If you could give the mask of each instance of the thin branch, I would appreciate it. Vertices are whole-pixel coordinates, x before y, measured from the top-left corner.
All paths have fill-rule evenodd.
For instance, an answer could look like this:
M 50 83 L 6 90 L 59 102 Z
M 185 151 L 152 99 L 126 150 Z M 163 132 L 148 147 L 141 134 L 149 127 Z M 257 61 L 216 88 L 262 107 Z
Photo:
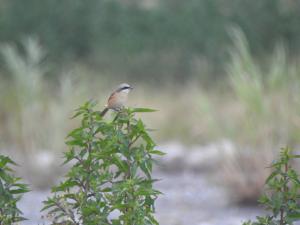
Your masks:
M 67 215 L 68 215 L 70 219 L 71 219 L 74 224 L 79 225 L 80 225 L 80 223 L 76 221 L 74 214 L 71 212 L 73 211 L 67 210 L 59 204 L 59 202 L 54 201 L 54 204 Z
M 136 136 L 136 138 L 129 143 L 128 148 L 129 148 L 141 137 L 141 133 L 140 135 Z

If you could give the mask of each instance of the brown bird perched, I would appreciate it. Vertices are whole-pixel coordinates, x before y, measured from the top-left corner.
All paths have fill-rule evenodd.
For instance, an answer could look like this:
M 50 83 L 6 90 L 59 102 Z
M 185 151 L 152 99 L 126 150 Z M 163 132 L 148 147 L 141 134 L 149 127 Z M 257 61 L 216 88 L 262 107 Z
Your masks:
M 108 99 L 107 104 L 105 107 L 105 108 L 101 113 L 100 115 L 103 117 L 107 112 L 110 109 L 117 111 L 121 110 L 124 106 L 127 101 L 128 95 L 129 92 L 133 89 L 130 85 L 126 83 L 121 83 L 118 88 L 112 93 Z

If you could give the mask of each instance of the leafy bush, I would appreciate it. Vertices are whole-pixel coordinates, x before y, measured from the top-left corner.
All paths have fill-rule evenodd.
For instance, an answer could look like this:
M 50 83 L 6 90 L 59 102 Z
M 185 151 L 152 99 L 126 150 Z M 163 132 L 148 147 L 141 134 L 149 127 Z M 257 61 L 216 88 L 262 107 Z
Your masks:
M 73 165 L 66 176 L 66 180 L 51 189 L 54 195 L 44 202 L 45 206 L 43 209 L 48 211 L 48 216 L 52 218 L 53 224 L 60 222 L 67 224 L 110 224 L 115 225 L 119 224 L 132 225 L 158 224 L 153 215 L 154 211 L 154 203 L 160 192 L 154 189 L 152 185 L 156 180 L 151 177 L 153 160 L 153 155 L 162 155 L 163 153 L 155 149 L 155 144 L 149 135 L 142 120 L 135 118 L 135 113 L 140 112 L 150 112 L 153 110 L 145 109 L 125 109 L 117 115 L 113 121 L 105 122 L 98 112 L 93 110 L 95 103 L 88 102 L 78 109 L 74 117 L 82 116 L 81 126 L 72 131 L 68 136 L 67 144 L 70 148 L 65 154 L 65 163 L 69 162 Z
M 300 158 L 300 155 L 293 155 L 289 148 L 284 148 L 281 152 L 279 161 L 274 162 L 271 166 L 272 172 L 267 179 L 266 182 L 267 189 L 265 194 L 260 198 L 259 202 L 265 206 L 266 210 L 271 211 L 271 215 L 261 217 L 257 217 L 257 222 L 248 221 L 243 225 L 287 225 L 300 220 L 300 183 L 299 176 L 296 171 L 292 167 L 291 160 L 296 158 Z
M 20 215 L 23 213 L 17 208 L 17 203 L 21 198 L 23 193 L 28 192 L 29 190 L 26 184 L 19 183 L 20 179 L 16 177 L 11 174 L 12 170 L 10 165 L 17 165 L 10 158 L 6 156 L 0 155 L 0 225 L 10 225 L 16 222 L 22 221 L 26 219 Z

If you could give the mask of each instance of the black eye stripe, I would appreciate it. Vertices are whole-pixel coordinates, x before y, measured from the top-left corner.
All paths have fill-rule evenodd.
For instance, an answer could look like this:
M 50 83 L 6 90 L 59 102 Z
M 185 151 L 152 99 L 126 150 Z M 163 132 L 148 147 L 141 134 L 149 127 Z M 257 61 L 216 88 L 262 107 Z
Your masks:
M 120 88 L 116 91 L 119 92 L 123 90 L 129 89 L 131 88 L 127 86 L 125 87 Z

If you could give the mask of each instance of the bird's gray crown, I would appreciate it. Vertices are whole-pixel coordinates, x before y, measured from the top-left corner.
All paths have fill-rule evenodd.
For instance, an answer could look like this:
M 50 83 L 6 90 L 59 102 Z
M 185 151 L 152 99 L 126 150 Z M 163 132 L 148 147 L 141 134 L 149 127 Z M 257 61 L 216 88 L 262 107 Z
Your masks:
M 121 83 L 123 84 L 120 84 L 117 90 L 117 92 L 119 92 L 123 90 L 132 89 L 132 87 L 130 85 L 126 83 Z

